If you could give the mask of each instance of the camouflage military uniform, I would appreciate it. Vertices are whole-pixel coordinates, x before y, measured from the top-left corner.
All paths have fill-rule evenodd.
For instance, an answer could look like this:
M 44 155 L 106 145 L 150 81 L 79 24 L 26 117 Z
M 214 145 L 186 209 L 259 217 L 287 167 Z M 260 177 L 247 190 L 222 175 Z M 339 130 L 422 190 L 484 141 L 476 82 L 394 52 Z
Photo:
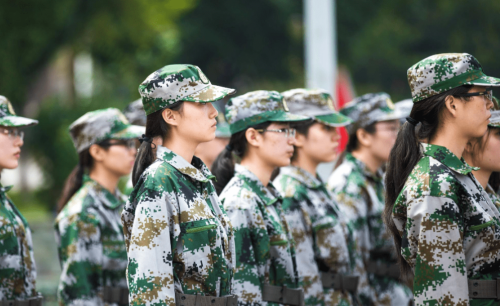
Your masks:
M 243 166 L 235 164 L 235 175 L 225 187 L 220 196 L 221 200 L 235 230 L 236 254 L 236 268 L 234 289 L 239 298 L 239 305 L 255 306 L 271 304 L 262 300 L 262 284 L 267 283 L 278 286 L 298 288 L 295 254 L 295 245 L 281 207 L 282 197 L 270 182 L 266 189 L 255 175 Z
M 395 263 L 396 259 L 393 253 L 393 242 L 382 221 L 382 214 L 384 207 L 384 189 L 381 173 L 373 174 L 364 164 L 349 153 L 347 153 L 343 162 L 332 174 L 328 182 L 328 187 L 333 193 L 341 209 L 345 214 L 349 224 L 353 227 L 357 247 L 354 255 L 356 264 L 355 273 L 360 276 L 360 283 L 359 292 L 363 305 L 370 303 L 385 305 L 407 305 L 411 299 L 411 294 L 409 289 L 401 284 L 396 280 L 388 277 L 380 276 L 367 272 L 368 261 L 378 261 L 386 263 Z
M 11 200 L 7 197 L 6 192 L 12 187 L 3 187 L 0 183 L 0 294 L 0 300 L 25 300 L 33 297 L 38 296 L 35 287 L 37 273 L 34 259 L 32 239 L 31 231 L 27 222 Z M 31 119 L 17 116 L 10 102 L 6 97 L 0 95 L 0 127 L 22 127 L 35 125 L 39 121 Z
M 346 274 L 351 274 L 351 266 L 348 248 L 353 246 L 352 236 L 336 204 L 320 179 L 297 167 L 289 166 L 280 169 L 280 173 L 273 183 L 284 196 L 283 209 L 295 241 L 298 266 L 299 285 L 304 289 L 306 305 L 353 305 L 353 299 L 351 295 L 339 290 L 327 289 L 323 290 L 320 274 L 320 268 L 324 271 Z
M 114 304 L 103 303 L 100 293 L 104 286 L 127 288 L 125 269 L 127 265 L 127 257 L 122 227 L 120 219 L 120 214 L 126 199 L 117 191 L 113 194 L 93 180 L 85 175 L 83 185 L 70 200 L 58 215 L 55 222 L 56 239 L 58 244 L 58 249 L 62 270 L 61 278 L 58 290 L 59 305 L 118 305 Z
M 499 196 L 493 189 L 489 184 L 486 189 L 487 190 L 485 190 L 493 204 L 500 210 L 500 198 Z
M 122 217 L 129 261 L 127 274 L 130 293 L 130 305 L 175 305 L 175 291 L 191 294 L 199 294 L 220 297 L 232 294 L 232 283 L 234 264 L 234 239 L 230 223 L 220 203 L 210 180 L 214 177 L 202 162 L 194 156 L 191 164 L 165 147 L 157 146 L 157 160 L 147 168 L 137 183 L 123 212 Z
M 403 240 L 401 254 L 414 270 L 415 275 L 413 288 L 417 305 L 470 305 L 500 305 L 497 300 L 469 300 L 467 279 L 497 279 L 500 275 L 500 251 L 498 239 L 500 239 L 500 214 L 478 182 L 471 173 L 472 168 L 444 147 L 421 143 L 422 157 L 409 176 L 393 208 L 393 218 Z

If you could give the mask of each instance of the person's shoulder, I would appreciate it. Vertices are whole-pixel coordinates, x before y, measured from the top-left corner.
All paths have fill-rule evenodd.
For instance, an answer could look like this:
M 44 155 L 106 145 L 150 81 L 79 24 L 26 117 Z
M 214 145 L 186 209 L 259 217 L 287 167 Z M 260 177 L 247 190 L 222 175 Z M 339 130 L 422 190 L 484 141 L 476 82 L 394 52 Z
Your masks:
M 306 187 L 298 180 L 291 176 L 287 175 L 280 174 L 274 179 L 273 184 L 277 190 L 281 193 L 283 197 L 288 198 L 295 197 L 300 195 L 306 192 Z
M 351 193 L 360 192 L 361 188 L 366 186 L 366 178 L 363 173 L 358 170 L 351 162 L 344 161 L 330 176 L 328 182 L 328 189 L 337 192 L 341 192 L 345 191 L 349 189 Z
M 97 201 L 93 187 L 91 184 L 86 184 L 84 183 L 80 189 L 74 194 L 66 204 L 56 218 L 55 222 L 58 223 L 62 221 L 62 220 L 66 220 L 70 223 L 78 221 L 89 221 L 97 219 L 96 209 L 95 208 L 97 204 L 96 201 Z
M 250 209 L 256 205 L 259 200 L 259 196 L 253 191 L 251 187 L 246 181 L 242 179 L 235 175 L 228 183 L 219 196 L 221 201 L 223 205 L 226 210 L 237 209 Z

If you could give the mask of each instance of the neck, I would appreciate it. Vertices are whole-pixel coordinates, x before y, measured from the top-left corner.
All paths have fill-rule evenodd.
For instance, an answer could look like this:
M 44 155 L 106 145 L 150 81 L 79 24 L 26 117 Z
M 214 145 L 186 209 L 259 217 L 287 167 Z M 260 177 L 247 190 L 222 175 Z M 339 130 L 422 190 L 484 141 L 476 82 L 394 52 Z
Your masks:
M 492 173 L 492 171 L 490 171 L 481 169 L 477 171 L 473 171 L 473 173 L 478 182 L 480 183 L 484 190 L 485 189 L 486 189 L 490 177 Z
M 240 164 L 256 175 L 262 184 L 267 187 L 269 183 L 272 173 L 275 167 L 267 164 L 257 157 L 253 157 L 249 156 L 242 159 Z
M 306 171 L 315 177 L 316 175 L 316 170 L 319 164 L 319 162 L 317 162 L 308 157 L 303 154 L 300 154 L 300 151 L 296 151 L 296 158 L 292 161 L 292 165 L 296 167 L 298 167 Z
M 163 146 L 166 147 L 173 152 L 178 155 L 185 159 L 187 162 L 191 163 L 198 143 L 194 143 L 176 135 L 171 135 L 167 139 L 163 139 Z
M 382 165 L 383 165 L 384 161 L 377 158 L 366 149 L 362 148 L 360 149 L 352 152 L 351 154 L 357 159 L 364 163 L 367 167 L 369 171 L 375 174 Z
M 95 165 L 89 174 L 90 178 L 98 183 L 103 187 L 113 194 L 115 193 L 120 177 L 105 169 L 99 165 Z
M 437 145 L 445 147 L 455 155 L 459 158 L 461 158 L 466 146 L 469 139 L 458 133 L 457 129 L 449 127 L 451 128 L 443 129 L 428 143 L 435 145 Z

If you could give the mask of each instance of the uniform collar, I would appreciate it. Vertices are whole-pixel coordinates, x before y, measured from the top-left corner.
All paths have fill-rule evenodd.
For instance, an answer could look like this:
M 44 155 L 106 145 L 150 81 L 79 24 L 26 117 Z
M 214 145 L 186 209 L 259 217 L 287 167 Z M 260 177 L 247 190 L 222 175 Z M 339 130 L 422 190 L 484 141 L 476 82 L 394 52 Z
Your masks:
M 119 207 L 124 204 L 124 200 L 122 194 L 117 190 L 115 195 L 87 175 L 83 175 L 83 185 L 89 186 L 96 191 L 100 199 L 104 205 L 112 209 L 115 209 Z
M 421 143 L 422 151 L 423 155 L 432 157 L 454 171 L 459 173 L 463 175 L 467 175 L 473 170 L 479 170 L 479 167 L 472 167 L 467 164 L 464 159 L 460 159 L 445 147 L 442 146 L 429 144 L 425 143 Z
M 0 193 L 5 193 L 9 191 L 13 186 L 5 186 L 4 188 L 4 186 L 0 184 Z
M 371 172 L 367 166 L 360 160 L 355 157 L 349 152 L 347 152 L 345 156 L 345 159 L 355 165 L 359 172 L 363 173 L 364 175 L 365 176 L 370 178 L 377 182 L 382 180 L 382 172 L 379 168 L 376 173 Z
M 286 166 L 288 167 L 284 167 L 280 168 L 280 174 L 288 176 L 300 182 L 309 188 L 314 189 L 321 188 L 319 187 L 323 186 L 323 183 L 316 174 L 316 177 L 315 177 L 305 170 L 299 167 L 291 166 Z
M 168 163 L 183 174 L 188 176 L 195 180 L 197 180 L 204 183 L 208 182 L 215 177 L 201 160 L 195 156 L 194 156 L 191 164 L 183 158 L 167 148 L 162 146 L 158 145 L 156 154 L 158 159 L 160 159 Z
M 280 194 L 270 181 L 266 188 L 257 177 L 257 176 L 240 164 L 235 164 L 235 175 L 244 180 L 251 189 L 258 197 L 264 201 L 267 206 L 271 205 L 280 200 L 283 200 Z

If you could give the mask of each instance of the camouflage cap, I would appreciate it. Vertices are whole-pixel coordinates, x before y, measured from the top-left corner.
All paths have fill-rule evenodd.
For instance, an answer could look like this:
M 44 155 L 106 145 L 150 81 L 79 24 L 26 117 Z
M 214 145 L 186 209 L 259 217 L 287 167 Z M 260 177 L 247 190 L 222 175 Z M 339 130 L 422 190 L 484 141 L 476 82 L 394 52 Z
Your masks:
M 131 124 L 135 125 L 146 126 L 146 120 L 147 116 L 146 116 L 142 102 L 142 99 L 139 99 L 132 102 L 124 109 L 123 113 L 129 122 Z
M 441 54 L 433 55 L 422 60 L 408 69 L 407 74 L 408 80 L 412 95 L 413 101 L 415 103 L 430 97 L 463 85 L 490 86 L 500 86 L 500 79 L 487 76 L 483 73 L 481 64 L 472 55 L 465 53 L 447 53 Z
M 330 94 L 324 90 L 320 89 L 307 89 L 299 88 L 286 91 L 281 93 L 291 113 L 306 116 L 327 125 L 334 127 L 341 127 L 352 123 L 352 120 L 336 111 L 333 104 L 333 100 Z
M 408 117 L 410 114 L 413 107 L 413 103 L 412 99 L 407 99 L 399 101 L 398 101 L 395 105 L 396 112 L 400 113 L 402 117 L 400 118 Z
M 231 134 L 234 134 L 254 125 L 265 122 L 289 122 L 309 120 L 308 117 L 298 115 L 290 114 L 287 107 L 286 103 L 283 99 L 282 95 L 276 91 L 272 91 L 258 90 L 241 95 L 230 99 L 226 107 L 226 118 L 230 126 Z
M 490 123 L 487 125 L 491 127 L 500 128 L 500 110 L 494 110 L 496 111 L 491 111 Z
M 192 65 L 176 64 L 174 65 L 168 65 L 152 73 L 143 81 L 139 87 L 139 92 L 141 96 L 146 115 L 153 113 L 179 101 L 202 102 L 213 102 L 223 98 L 227 95 L 235 93 L 235 89 L 228 88 L 212 85 L 208 79 L 199 67 Z
M 29 126 L 38 124 L 37 120 L 21 117 L 16 115 L 12 105 L 9 100 L 5 97 L 0 95 L 0 126 L 11 127 L 18 127 Z
M 107 108 L 86 113 L 70 125 L 70 134 L 73 140 L 76 149 L 78 153 L 90 147 L 91 145 L 107 139 L 131 139 L 140 137 L 145 131 L 145 127 L 130 124 L 124 115 L 117 108 Z
M 357 129 L 366 127 L 376 122 L 403 118 L 404 116 L 401 112 L 397 110 L 389 95 L 386 93 L 380 92 L 382 93 L 370 93 L 356 98 L 341 109 L 340 113 L 350 118 L 354 122 L 346 127 L 349 134 L 354 133 Z

